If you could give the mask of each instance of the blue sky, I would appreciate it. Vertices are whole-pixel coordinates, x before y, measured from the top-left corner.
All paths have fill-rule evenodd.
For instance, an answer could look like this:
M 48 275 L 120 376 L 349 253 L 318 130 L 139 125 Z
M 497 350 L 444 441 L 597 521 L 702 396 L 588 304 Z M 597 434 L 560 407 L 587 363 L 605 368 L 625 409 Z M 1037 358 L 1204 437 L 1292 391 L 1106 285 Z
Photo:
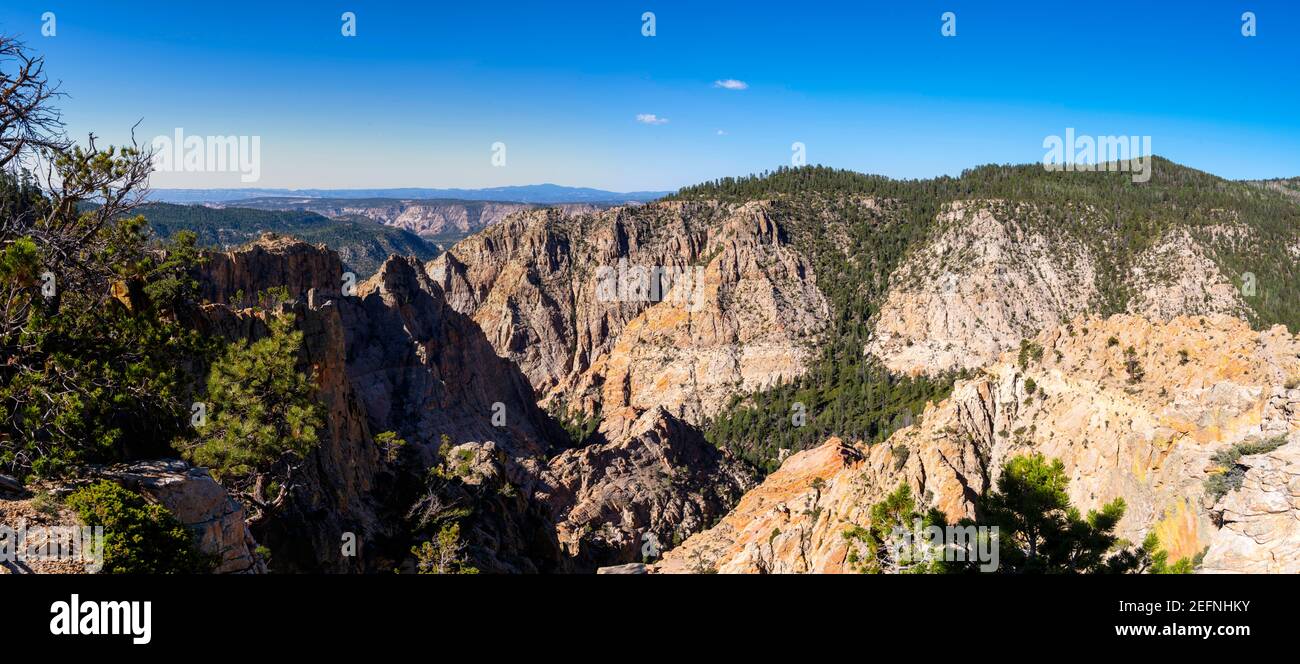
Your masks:
M 931 177 L 986 163 L 1027 163 L 1041 160 L 1043 139 L 1073 126 L 1080 135 L 1150 135 L 1154 153 L 1230 178 L 1300 176 L 1300 3 L 1213 1 L 992 2 L 988 0 L 811 2 L 612 0 L 585 2 L 82 2 L 7 0 L 0 7 L 0 32 L 19 35 L 47 58 L 47 67 L 69 96 L 61 102 L 70 130 L 119 142 L 138 119 L 144 139 L 183 128 L 187 135 L 260 135 L 262 174 L 255 187 L 481 187 L 544 182 L 622 190 L 670 189 L 714 177 L 745 174 L 790 163 L 792 142 L 805 143 L 808 162 L 900 177 Z M 168 173 L 155 176 L 156 187 L 239 187 L 234 173 Z M 1241 13 L 1256 13 L 1258 37 L 1241 37 Z M 342 37 L 340 15 L 355 12 L 357 36 Z M 941 36 L 941 15 L 956 13 L 957 36 Z M 57 35 L 41 36 L 42 13 L 55 12 Z M 641 15 L 654 11 L 656 36 L 643 37 Z M 493 167 L 491 145 L 506 144 L 506 166 Z M 714 86 L 728 78 L 746 82 L 743 91 Z M 644 113 L 668 120 L 660 125 L 636 121 Z

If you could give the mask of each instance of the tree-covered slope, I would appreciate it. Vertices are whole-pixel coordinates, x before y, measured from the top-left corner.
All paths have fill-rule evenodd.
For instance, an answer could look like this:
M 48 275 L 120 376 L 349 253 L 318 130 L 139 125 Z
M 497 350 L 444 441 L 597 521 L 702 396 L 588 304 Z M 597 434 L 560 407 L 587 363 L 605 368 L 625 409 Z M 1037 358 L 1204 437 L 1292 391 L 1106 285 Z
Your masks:
M 218 248 L 228 248 L 244 244 L 267 232 L 296 237 L 312 244 L 324 244 L 339 253 L 345 264 L 361 278 L 369 276 L 391 255 L 411 256 L 423 261 L 432 259 L 437 253 L 437 248 L 410 231 L 383 225 L 361 217 L 328 218 L 315 213 L 295 210 L 273 211 L 234 207 L 216 208 L 155 203 L 139 207 L 138 213 L 144 215 L 154 232 L 164 239 L 179 231 L 188 230 L 196 233 L 200 245 Z
M 1231 181 L 1154 156 L 1151 180 L 1135 184 L 1128 172 L 1051 172 L 1036 164 L 1012 166 L 989 165 L 967 170 L 961 176 L 919 180 L 897 180 L 822 167 L 786 168 L 756 176 L 724 179 L 684 188 L 670 198 L 731 200 L 776 199 L 787 201 L 797 216 L 809 217 L 810 206 L 838 198 L 873 197 L 894 201 L 900 206 L 896 221 L 907 224 L 905 250 L 934 231 L 934 215 L 946 204 L 960 200 L 991 200 L 1032 205 L 1037 212 L 1027 221 L 1047 235 L 1068 236 L 1086 243 L 1105 262 L 1104 271 L 1120 274 L 1134 258 L 1173 229 L 1184 228 L 1211 251 L 1218 268 L 1240 285 L 1245 274 L 1253 275 L 1257 293 L 1249 301 L 1254 325 L 1286 324 L 1290 329 L 1300 328 L 1300 285 L 1295 278 L 1297 243 L 1300 239 L 1300 210 L 1286 192 L 1295 181 L 1270 181 L 1278 186 L 1261 187 L 1251 183 Z M 1107 313 L 1121 311 L 1127 294 L 1117 290 L 1102 303 Z M 851 228 L 860 221 L 830 219 L 834 227 Z M 1123 278 L 1114 278 L 1113 287 L 1121 290 Z
M 1009 268 L 1035 272 L 1036 266 L 1016 266 L 1018 246 L 1033 240 L 1049 258 L 1077 252 L 1086 274 L 1064 274 L 1066 289 L 1089 290 L 1083 311 L 1107 316 L 1140 306 L 1158 312 L 1158 297 L 1199 298 L 1194 281 L 1189 294 L 1176 259 L 1189 252 L 1205 256 L 1246 307 L 1242 314 L 1257 328 L 1278 324 L 1300 330 L 1300 287 L 1296 282 L 1300 207 L 1276 189 L 1227 180 L 1155 157 L 1149 183 L 1134 183 L 1128 172 L 1048 172 L 1040 165 L 978 167 L 953 178 L 898 180 L 821 167 L 786 169 L 745 178 L 728 178 L 681 189 L 673 200 L 770 201 L 774 219 L 785 227 L 812 262 L 818 284 L 832 305 L 833 327 L 818 351 L 820 360 L 800 379 L 749 395 L 741 395 L 707 427 L 711 440 L 770 470 L 783 450 L 804 449 L 832 434 L 878 442 L 919 413 L 927 399 L 943 396 L 952 378 L 946 371 L 908 378 L 886 370 L 864 351 L 891 295 L 919 280 L 934 282 L 944 275 L 962 275 L 975 258 L 961 251 L 934 251 L 934 247 L 951 241 L 955 226 L 971 226 L 971 208 L 1008 222 L 1014 229 L 995 250 L 1008 253 Z M 969 249 L 982 252 L 980 228 L 967 229 Z M 1037 332 L 1027 323 L 1025 337 Z
M 1251 184 L 1276 191 L 1290 198 L 1298 204 L 1300 204 L 1300 177 L 1294 177 L 1290 178 L 1283 178 L 1264 180 L 1250 181 Z

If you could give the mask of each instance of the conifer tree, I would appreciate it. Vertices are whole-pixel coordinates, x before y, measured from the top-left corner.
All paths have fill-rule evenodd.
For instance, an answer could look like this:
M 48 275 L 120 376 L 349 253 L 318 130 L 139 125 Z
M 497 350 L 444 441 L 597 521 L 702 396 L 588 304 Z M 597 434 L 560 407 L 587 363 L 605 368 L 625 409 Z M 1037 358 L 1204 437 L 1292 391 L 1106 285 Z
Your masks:
M 185 446 L 185 457 L 195 464 L 209 467 L 215 477 L 247 498 L 260 510 L 280 504 L 292 489 L 295 472 L 305 457 L 318 443 L 322 420 L 312 377 L 300 370 L 298 364 L 303 336 L 301 331 L 294 329 L 294 315 L 285 313 L 269 318 L 269 335 L 254 342 L 234 342 L 211 367 L 207 383 L 207 396 L 211 409 L 210 421 L 201 427 L 196 441 Z
M 1104 505 L 1100 511 L 1089 511 L 1085 517 L 1070 502 L 1067 492 L 1069 481 L 1061 460 L 1046 460 L 1041 454 L 1014 457 L 1004 464 L 996 489 L 976 502 L 980 525 L 996 526 L 999 530 L 999 571 L 1003 573 L 1084 573 L 1133 571 L 1128 557 L 1120 556 L 1119 541 L 1113 532 L 1125 511 L 1125 502 L 1118 498 Z

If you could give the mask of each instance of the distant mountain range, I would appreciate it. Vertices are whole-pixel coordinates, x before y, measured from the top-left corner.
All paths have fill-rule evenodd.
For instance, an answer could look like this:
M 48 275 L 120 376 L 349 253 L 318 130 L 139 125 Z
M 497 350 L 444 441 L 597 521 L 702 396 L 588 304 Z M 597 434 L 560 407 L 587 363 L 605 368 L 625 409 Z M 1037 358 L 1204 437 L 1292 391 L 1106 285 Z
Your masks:
M 583 187 L 571 187 L 552 184 L 538 184 L 477 189 L 389 188 L 373 189 L 287 189 L 265 188 L 230 189 L 152 189 L 151 201 L 173 203 L 226 203 L 247 199 L 269 197 L 289 197 L 351 199 L 374 198 L 423 199 L 458 199 L 463 200 L 544 204 L 571 203 L 611 203 L 648 202 L 673 193 L 666 191 L 615 192 Z

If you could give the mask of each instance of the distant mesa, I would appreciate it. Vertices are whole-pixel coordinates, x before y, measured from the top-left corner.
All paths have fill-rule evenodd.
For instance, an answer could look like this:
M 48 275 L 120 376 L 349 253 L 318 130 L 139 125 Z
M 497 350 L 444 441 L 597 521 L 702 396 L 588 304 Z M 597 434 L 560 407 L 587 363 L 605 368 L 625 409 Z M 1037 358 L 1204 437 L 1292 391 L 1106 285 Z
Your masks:
M 273 197 L 332 198 L 349 199 L 380 198 L 399 199 L 445 199 L 542 204 L 573 203 L 596 203 L 619 204 L 631 202 L 648 202 L 673 193 L 668 191 L 616 192 L 584 187 L 571 187 L 546 183 L 533 185 L 496 187 L 480 189 L 388 188 L 366 189 L 286 189 L 264 188 L 214 189 L 151 189 L 151 200 L 158 202 L 181 203 L 225 203 L 247 199 Z

